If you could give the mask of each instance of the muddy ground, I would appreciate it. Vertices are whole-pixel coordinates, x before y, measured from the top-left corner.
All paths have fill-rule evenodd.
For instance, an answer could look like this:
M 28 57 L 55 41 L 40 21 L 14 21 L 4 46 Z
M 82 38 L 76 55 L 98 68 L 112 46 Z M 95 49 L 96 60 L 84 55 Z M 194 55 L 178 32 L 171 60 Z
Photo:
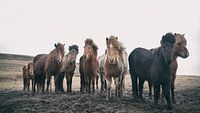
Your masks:
M 22 66 L 28 62 L 26 61 L 2 60 L 0 60 L 0 113 L 12 113 L 10 112 L 19 113 L 63 113 L 67 112 L 72 113 L 76 112 L 81 113 L 94 113 L 92 112 L 101 113 L 129 113 L 127 112 L 134 113 L 176 113 L 174 112 L 181 113 L 200 113 L 200 76 L 193 76 L 179 75 L 176 80 L 176 88 L 175 92 L 176 96 L 177 104 L 173 104 L 173 110 L 167 110 L 166 102 L 159 102 L 159 107 L 155 109 L 152 109 L 151 104 L 153 103 L 153 99 L 149 99 L 148 92 L 147 83 L 145 83 L 144 94 L 145 102 L 141 101 L 134 101 L 131 90 L 130 75 L 126 75 L 126 82 L 125 89 L 126 87 L 125 95 L 120 99 L 113 97 L 110 102 L 106 100 L 106 92 L 102 93 L 98 90 L 96 90 L 95 94 L 80 94 L 79 90 L 80 86 L 79 76 L 77 74 L 73 79 L 73 94 L 55 94 L 54 91 L 47 93 L 42 94 L 37 92 L 35 95 L 32 95 L 32 92 L 22 91 L 22 77 L 21 72 Z M 53 85 L 51 89 L 54 89 Z M 114 89 L 114 86 L 111 88 Z

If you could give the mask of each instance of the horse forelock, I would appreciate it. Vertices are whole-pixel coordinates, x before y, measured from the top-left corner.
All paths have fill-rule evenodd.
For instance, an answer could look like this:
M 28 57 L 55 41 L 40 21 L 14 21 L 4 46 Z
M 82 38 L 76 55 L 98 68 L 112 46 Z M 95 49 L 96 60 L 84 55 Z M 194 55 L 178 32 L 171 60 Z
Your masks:
M 69 46 L 68 50 L 70 51 L 73 50 L 73 49 L 77 51 L 77 54 L 79 52 L 78 45 L 71 45 L 73 46 Z
M 176 35 L 176 44 L 180 43 L 186 45 L 187 41 L 185 37 L 183 36 L 185 35 L 179 34 L 176 33 L 175 37 Z

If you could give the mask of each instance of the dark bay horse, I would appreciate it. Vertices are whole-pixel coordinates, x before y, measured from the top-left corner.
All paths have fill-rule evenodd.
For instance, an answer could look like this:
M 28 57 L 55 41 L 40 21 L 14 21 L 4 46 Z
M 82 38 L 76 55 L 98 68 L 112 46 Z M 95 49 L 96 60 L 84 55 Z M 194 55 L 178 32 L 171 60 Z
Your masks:
M 55 49 L 51 51 L 48 55 L 44 54 L 40 54 L 35 57 L 34 58 L 34 67 L 35 79 L 35 83 L 39 83 L 41 87 L 42 85 L 42 91 L 44 91 L 45 77 L 47 80 L 47 86 L 46 91 L 49 91 L 49 86 L 51 78 L 51 75 L 54 75 L 55 90 L 57 93 L 58 89 L 58 76 L 57 76 L 60 70 L 62 62 L 64 55 L 64 44 L 58 43 L 56 44 L 55 45 Z M 35 92 L 35 85 L 37 84 L 34 84 L 34 91 L 32 92 Z
M 85 42 L 84 50 L 84 54 L 81 56 L 80 61 L 79 67 L 81 83 L 81 92 L 84 92 L 85 89 L 87 93 L 91 93 L 91 84 L 92 86 L 92 91 L 94 94 L 95 86 L 95 79 L 98 75 L 97 74 L 98 67 L 97 54 L 98 47 L 97 46 L 93 41 L 92 39 L 86 39 Z
M 34 75 L 33 82 L 34 80 L 33 84 L 34 82 L 33 87 L 33 93 L 35 93 L 35 88 L 37 84 L 37 90 L 41 90 L 43 93 L 44 91 L 45 78 L 44 65 L 46 61 L 47 54 L 38 54 L 38 55 L 34 57 L 33 61 L 34 69 Z
M 67 89 L 67 93 L 71 93 L 72 91 L 72 80 L 76 66 L 76 59 L 79 49 L 78 51 L 78 46 L 76 45 L 71 45 L 73 46 L 69 46 L 69 53 L 68 51 L 67 55 L 64 56 L 61 69 L 60 68 L 59 79 L 59 91 L 64 92 L 63 85 L 63 81 L 65 74 L 66 76 L 66 81 Z
M 173 56 L 174 58 L 175 44 L 176 40 L 175 36 L 171 33 L 166 33 L 162 38 L 161 43 L 160 41 L 161 45 L 159 48 L 153 50 L 149 50 L 142 48 L 137 48 L 133 50 L 129 56 L 128 60 L 129 60 L 130 71 L 132 82 L 132 86 L 133 94 L 135 98 L 138 98 L 138 81 L 139 83 L 139 98 L 143 98 L 142 96 L 144 80 L 148 80 L 149 82 L 151 86 L 153 82 L 154 90 L 154 106 L 157 106 L 158 100 L 160 93 L 160 87 L 161 85 L 164 92 L 164 95 L 167 101 L 168 107 L 171 110 L 172 106 L 170 98 L 170 81 L 172 74 Z
M 174 33 L 176 34 L 174 34 L 176 38 L 175 49 L 173 60 L 173 65 L 172 74 L 170 86 L 171 88 L 171 99 L 173 103 L 176 103 L 174 92 L 175 84 L 176 74 L 178 66 L 177 59 L 179 57 L 183 58 L 187 58 L 189 56 L 189 52 L 186 46 L 187 45 L 187 41 L 184 36 L 184 34 Z M 151 51 L 154 51 L 154 49 L 151 49 Z M 151 86 L 148 87 L 151 88 Z M 163 93 L 162 96 L 163 98 Z
M 110 100 L 111 96 L 111 88 L 112 78 L 114 79 L 115 85 L 115 97 L 116 95 L 119 99 L 123 93 L 123 89 L 124 79 L 123 81 L 126 72 L 127 70 L 127 55 L 125 51 L 125 49 L 122 45 L 118 40 L 118 37 L 112 36 L 108 37 L 110 38 L 106 38 L 106 41 L 107 51 L 105 55 L 104 64 L 104 69 L 107 85 L 107 100 Z

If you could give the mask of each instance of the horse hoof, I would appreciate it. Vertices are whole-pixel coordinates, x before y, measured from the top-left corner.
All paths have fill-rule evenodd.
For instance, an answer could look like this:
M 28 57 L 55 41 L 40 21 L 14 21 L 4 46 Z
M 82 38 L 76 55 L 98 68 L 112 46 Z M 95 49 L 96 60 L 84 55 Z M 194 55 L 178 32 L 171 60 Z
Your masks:
M 167 108 L 169 110 L 173 109 L 172 108 L 172 104 L 169 104 Z
M 176 100 L 172 100 L 172 103 L 175 104 L 176 104 Z
M 172 106 L 168 106 L 167 110 L 168 108 L 168 110 L 172 110 Z

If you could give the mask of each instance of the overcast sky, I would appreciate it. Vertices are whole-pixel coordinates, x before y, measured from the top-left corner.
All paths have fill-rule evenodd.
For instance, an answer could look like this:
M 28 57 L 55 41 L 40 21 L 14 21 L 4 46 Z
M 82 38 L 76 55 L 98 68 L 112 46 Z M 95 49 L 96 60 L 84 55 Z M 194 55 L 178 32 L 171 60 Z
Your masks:
M 68 53 L 68 45 L 75 44 L 79 45 L 80 52 L 78 57 L 83 54 L 83 50 L 84 40 L 87 38 L 92 38 L 99 47 L 98 55 L 102 55 L 106 47 L 105 42 L 105 38 L 114 35 L 119 37 L 119 40 L 124 44 L 129 54 L 135 47 L 154 48 L 160 46 L 160 39 L 165 33 L 170 32 L 185 33 L 185 36 L 188 42 L 187 46 L 190 52 L 190 56 L 186 59 L 178 58 L 179 64 L 178 74 L 200 74 L 200 45 L 199 47 L 200 39 L 200 0 L 140 0 L 136 1 L 132 0 L 78 0 L 70 0 L 72 1 L 64 0 L 0 0 L 0 53 L 22 54 L 34 56 L 41 53 L 49 53 L 54 47 L 54 43 L 59 42 L 65 43 L 66 51 Z

